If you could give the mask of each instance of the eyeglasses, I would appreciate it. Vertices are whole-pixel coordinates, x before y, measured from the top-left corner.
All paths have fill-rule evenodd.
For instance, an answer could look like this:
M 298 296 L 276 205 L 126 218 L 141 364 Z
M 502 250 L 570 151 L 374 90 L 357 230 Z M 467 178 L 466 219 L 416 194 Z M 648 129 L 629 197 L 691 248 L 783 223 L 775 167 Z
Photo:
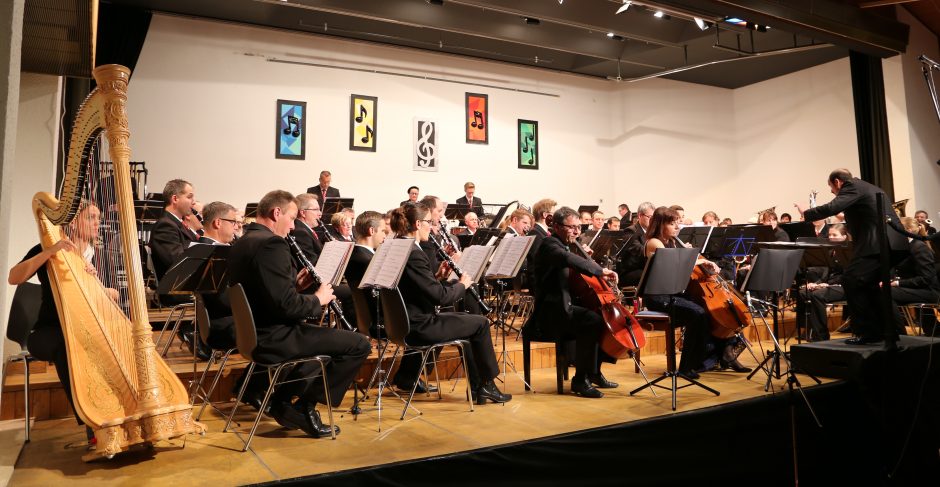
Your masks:
M 304 209 L 300 209 L 300 211 L 321 211 L 320 208 L 302 208 Z
M 573 225 L 559 224 L 558 226 L 562 227 L 570 231 L 575 232 L 580 232 L 582 226 L 578 225 Z
M 220 220 L 232 223 L 232 224 L 237 226 L 238 225 L 242 223 L 237 220 L 233 219 L 219 218 L 219 220 Z
M 421 220 L 418 220 L 418 221 L 427 223 L 429 225 L 433 225 L 433 220 L 429 219 L 425 219 Z

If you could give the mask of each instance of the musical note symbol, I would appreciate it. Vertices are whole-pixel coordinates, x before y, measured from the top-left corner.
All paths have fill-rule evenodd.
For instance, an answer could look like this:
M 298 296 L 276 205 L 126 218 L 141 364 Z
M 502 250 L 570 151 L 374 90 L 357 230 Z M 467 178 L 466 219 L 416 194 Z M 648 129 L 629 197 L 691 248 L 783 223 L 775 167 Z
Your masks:
M 529 151 L 529 143 L 530 141 L 534 141 L 534 135 L 530 133 L 530 134 L 525 135 L 523 139 L 524 143 L 523 150 L 522 148 L 523 153 L 528 153 Z
M 362 123 L 368 113 L 364 105 L 360 104 L 359 107 L 359 111 L 360 115 L 354 118 L 357 123 Z
M 472 123 L 471 121 L 471 126 L 482 130 L 484 127 L 483 116 L 481 111 L 473 111 L 474 119 Z
M 287 116 L 287 127 L 283 129 L 283 133 L 286 135 L 290 134 L 294 137 L 298 137 L 300 134 L 300 121 L 298 117 L 292 116 Z
M 418 165 L 422 167 L 432 167 L 436 149 L 434 144 L 430 142 L 431 136 L 433 135 L 434 125 L 430 122 L 419 122 L 421 135 L 417 142 L 416 153 L 418 160 Z
M 366 136 L 361 138 L 361 142 L 365 144 L 369 143 L 370 138 L 374 139 L 374 131 L 370 126 L 366 125 L 365 130 Z

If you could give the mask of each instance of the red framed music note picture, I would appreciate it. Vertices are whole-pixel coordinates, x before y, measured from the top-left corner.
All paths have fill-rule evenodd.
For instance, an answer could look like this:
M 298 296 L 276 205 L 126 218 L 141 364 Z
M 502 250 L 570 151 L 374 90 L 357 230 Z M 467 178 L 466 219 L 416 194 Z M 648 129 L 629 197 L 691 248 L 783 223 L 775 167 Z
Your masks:
M 290 159 L 301 160 L 305 159 L 305 148 L 306 102 L 278 99 L 276 112 L 275 157 L 281 159 Z
M 488 144 L 488 131 L 489 127 L 488 114 L 488 95 L 466 92 L 465 97 L 466 143 Z
M 377 146 L 376 142 L 377 132 L 377 97 L 352 94 L 350 97 L 350 135 L 349 150 L 375 152 Z
M 537 170 L 539 168 L 538 149 L 538 121 L 518 119 L 518 168 L 525 169 L 533 169 Z

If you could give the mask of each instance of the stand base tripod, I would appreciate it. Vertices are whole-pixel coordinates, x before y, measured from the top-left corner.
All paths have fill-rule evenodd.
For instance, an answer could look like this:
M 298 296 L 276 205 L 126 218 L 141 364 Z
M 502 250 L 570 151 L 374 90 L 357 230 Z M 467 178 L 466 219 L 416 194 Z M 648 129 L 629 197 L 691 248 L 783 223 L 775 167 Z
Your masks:
M 677 409 L 677 390 L 694 385 L 700 387 L 717 396 L 720 395 L 719 391 L 711 388 L 693 379 L 688 377 L 684 373 L 676 371 L 675 348 L 675 332 L 671 323 L 666 326 L 665 331 L 667 362 L 667 369 L 662 376 L 629 392 L 631 396 L 642 390 L 649 388 L 658 387 L 664 389 L 671 390 L 672 404 L 671 402 L 673 412 Z M 666 387 L 658 383 L 668 378 L 671 379 L 671 387 Z M 680 377 L 690 383 L 679 386 L 677 381 Z

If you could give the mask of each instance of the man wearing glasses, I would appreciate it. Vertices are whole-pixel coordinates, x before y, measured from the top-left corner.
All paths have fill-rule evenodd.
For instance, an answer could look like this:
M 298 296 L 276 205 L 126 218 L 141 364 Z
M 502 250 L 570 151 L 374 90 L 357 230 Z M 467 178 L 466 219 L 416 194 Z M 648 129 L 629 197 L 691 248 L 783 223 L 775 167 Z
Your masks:
M 204 223 L 203 224 L 203 236 L 199 238 L 198 243 L 213 245 L 230 245 L 234 240 L 238 225 L 237 215 L 237 211 L 235 207 L 226 203 L 217 201 L 208 204 L 204 207 L 203 212 Z
M 321 211 L 317 196 L 310 193 L 297 194 L 298 208 L 297 218 L 294 223 L 294 229 L 290 232 L 306 255 L 311 262 L 315 264 L 322 250 L 323 243 L 314 229 L 320 225 Z
M 636 223 L 625 228 L 626 243 L 620 253 L 620 261 L 618 267 L 618 272 L 621 277 L 621 284 L 625 286 L 634 286 L 638 284 L 647 259 L 646 259 L 644 247 L 645 243 L 645 235 L 655 208 L 651 202 L 644 202 L 639 205 L 636 213 L 637 219 Z
M 535 307 L 532 315 L 522 331 L 543 340 L 558 337 L 574 337 L 576 341 L 576 372 L 571 381 L 571 393 L 588 398 L 601 398 L 604 394 L 598 389 L 618 387 L 616 383 L 608 381 L 599 370 L 601 361 L 614 361 L 599 350 L 599 341 L 606 325 L 600 315 L 584 307 L 572 304 L 568 281 L 569 272 L 575 272 L 615 280 L 618 274 L 603 268 L 591 260 L 569 250 L 570 245 L 577 245 L 577 239 L 581 231 L 580 221 L 577 211 L 564 206 L 553 214 L 552 235 L 543 241 L 535 258 L 536 268 L 536 280 L 540 283 L 535 296 Z

